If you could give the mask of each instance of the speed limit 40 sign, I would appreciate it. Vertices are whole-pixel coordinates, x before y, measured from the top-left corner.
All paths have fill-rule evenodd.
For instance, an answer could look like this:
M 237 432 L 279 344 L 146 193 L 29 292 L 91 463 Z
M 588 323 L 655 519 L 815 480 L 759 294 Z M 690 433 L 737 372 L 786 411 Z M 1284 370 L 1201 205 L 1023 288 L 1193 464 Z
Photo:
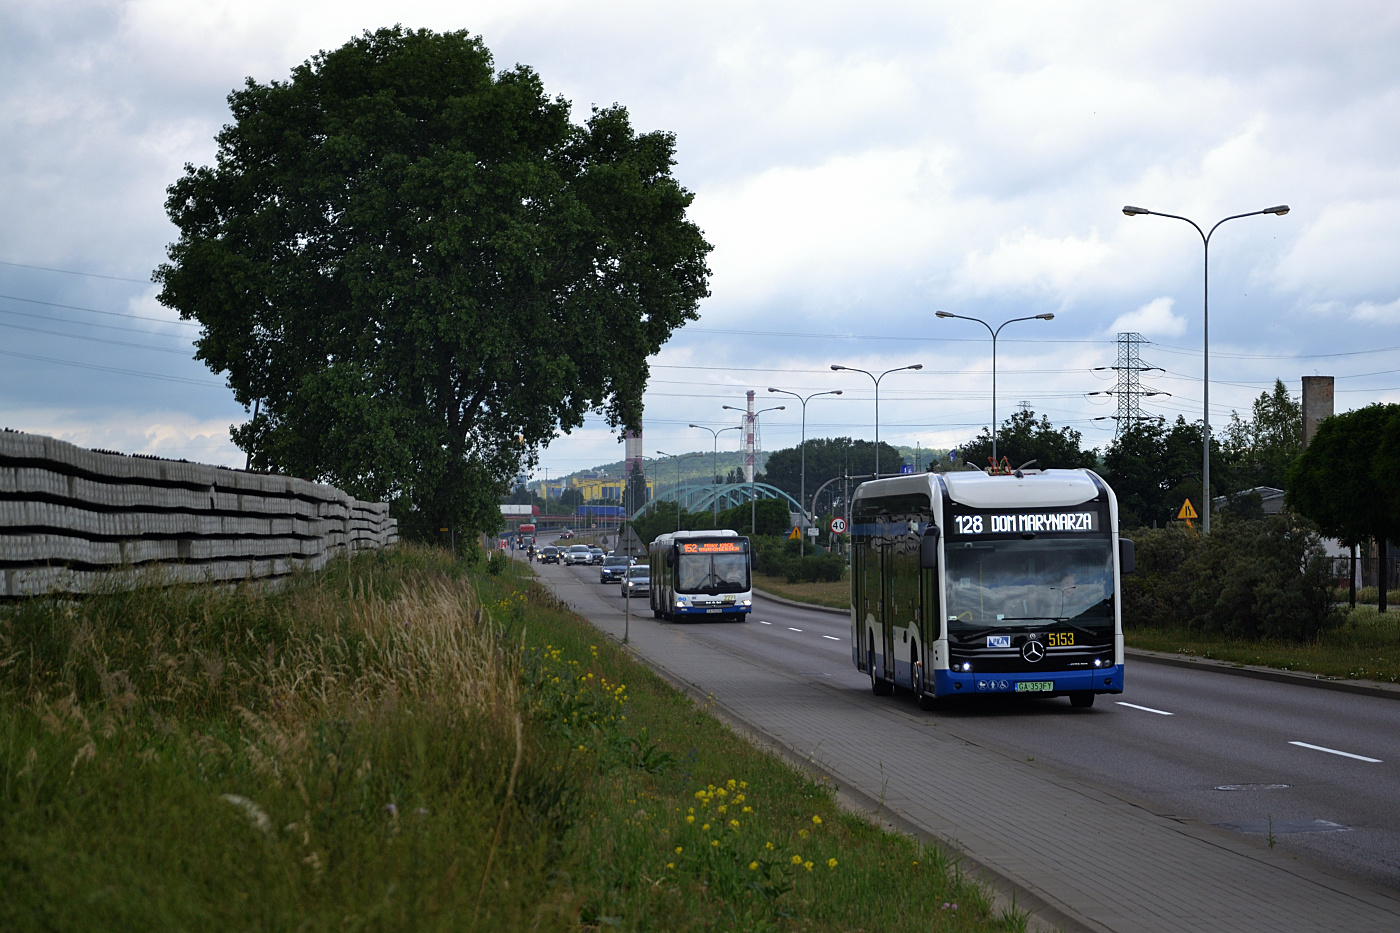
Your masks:
M 845 532 L 847 527 L 846 521 L 842 517 L 837 517 L 832 519 L 830 526 L 832 533 L 837 534 L 841 534 Z

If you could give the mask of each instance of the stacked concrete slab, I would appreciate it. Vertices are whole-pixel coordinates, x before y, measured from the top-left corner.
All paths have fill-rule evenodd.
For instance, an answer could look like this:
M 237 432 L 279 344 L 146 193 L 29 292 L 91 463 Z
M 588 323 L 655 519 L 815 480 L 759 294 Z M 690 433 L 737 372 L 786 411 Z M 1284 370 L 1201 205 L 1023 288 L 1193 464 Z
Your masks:
M 0 430 L 0 597 L 91 592 L 131 576 L 161 582 L 223 582 L 284 576 L 299 568 L 318 569 L 337 554 L 387 546 L 397 541 L 397 523 L 389 517 L 387 503 L 360 502 L 337 488 L 290 477 L 247 472 L 200 464 L 88 450 L 50 437 Z

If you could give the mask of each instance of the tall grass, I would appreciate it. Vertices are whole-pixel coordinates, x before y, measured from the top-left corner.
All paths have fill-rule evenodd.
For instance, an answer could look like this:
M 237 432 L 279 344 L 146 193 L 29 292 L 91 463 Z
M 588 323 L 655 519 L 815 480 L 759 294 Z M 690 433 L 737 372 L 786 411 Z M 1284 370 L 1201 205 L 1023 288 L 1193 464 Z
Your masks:
M 518 564 L 489 575 L 432 550 L 403 546 L 337 563 L 275 592 L 253 589 L 147 588 L 75 600 L 34 600 L 0 608 L 0 929 L 517 930 L 618 929 L 1012 929 L 1021 922 L 994 913 L 984 890 L 960 876 L 947 857 L 838 812 L 828 790 L 751 748 L 517 574 Z

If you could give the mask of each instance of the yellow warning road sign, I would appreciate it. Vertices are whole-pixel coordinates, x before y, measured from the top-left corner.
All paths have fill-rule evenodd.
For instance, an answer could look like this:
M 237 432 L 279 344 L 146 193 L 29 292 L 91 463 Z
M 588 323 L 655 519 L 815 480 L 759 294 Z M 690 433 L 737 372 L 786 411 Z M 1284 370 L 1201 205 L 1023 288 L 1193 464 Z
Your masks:
M 1184 502 L 1176 517 L 1180 520 L 1191 520 L 1199 518 L 1188 497 Z
M 798 526 L 794 526 L 791 532 L 788 537 L 788 540 L 800 540 L 800 534 Z

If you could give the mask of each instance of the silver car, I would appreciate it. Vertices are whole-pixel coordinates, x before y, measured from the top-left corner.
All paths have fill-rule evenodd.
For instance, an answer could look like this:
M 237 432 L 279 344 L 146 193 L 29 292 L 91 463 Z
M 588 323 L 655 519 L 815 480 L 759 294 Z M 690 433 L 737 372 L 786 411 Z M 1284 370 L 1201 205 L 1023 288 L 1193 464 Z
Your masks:
M 622 584 L 622 596 L 630 598 L 634 598 L 640 595 L 649 595 L 650 587 L 650 569 L 648 565 L 643 564 L 629 567 Z
M 590 548 L 586 545 L 579 544 L 570 546 L 567 550 L 563 552 L 563 564 L 568 565 L 587 564 L 591 563 L 592 558 Z

